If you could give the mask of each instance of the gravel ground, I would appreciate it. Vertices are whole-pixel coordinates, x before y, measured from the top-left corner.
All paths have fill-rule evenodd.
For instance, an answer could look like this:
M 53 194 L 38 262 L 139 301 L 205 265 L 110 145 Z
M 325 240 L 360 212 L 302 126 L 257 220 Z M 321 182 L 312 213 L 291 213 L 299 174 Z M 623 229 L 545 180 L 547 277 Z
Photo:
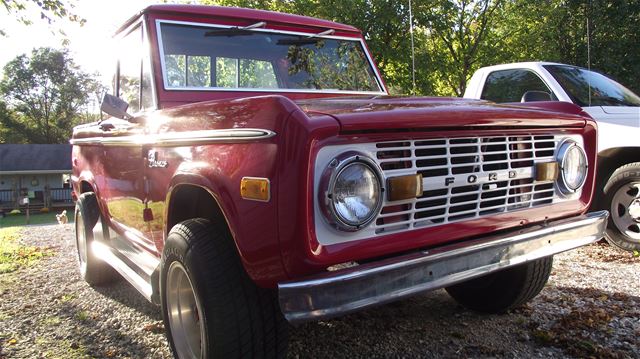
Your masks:
M 601 244 L 555 256 L 554 270 L 548 284 L 541 294 L 525 307 L 504 315 L 481 315 L 458 306 L 444 291 L 437 291 L 335 320 L 304 325 L 291 330 L 289 355 L 293 358 L 448 357 L 484 358 L 488 357 L 511 358 L 531 357 L 546 358 L 640 358 L 640 282 L 638 272 L 640 260 Z M 20 233 L 24 244 L 47 247 L 52 254 L 34 266 L 0 276 L 0 358 L 170 358 L 170 353 L 163 331 L 159 309 L 148 302 L 123 280 L 106 287 L 93 289 L 80 280 L 77 270 L 72 225 L 29 226 Z

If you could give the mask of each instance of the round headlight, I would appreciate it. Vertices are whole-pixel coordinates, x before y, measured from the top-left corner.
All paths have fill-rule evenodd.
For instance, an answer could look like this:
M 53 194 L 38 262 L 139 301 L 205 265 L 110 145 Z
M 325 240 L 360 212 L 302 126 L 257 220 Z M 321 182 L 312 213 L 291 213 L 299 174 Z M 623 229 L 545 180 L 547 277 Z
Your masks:
M 586 179 L 588 166 L 585 152 L 578 144 L 572 141 L 567 141 L 562 144 L 558 156 L 558 160 L 560 164 L 561 172 L 560 189 L 566 194 L 574 193 L 584 185 Z
M 377 173 L 369 163 L 360 156 L 356 156 L 348 160 L 342 162 L 338 167 L 328 186 L 327 193 L 329 211 L 339 228 L 347 230 L 357 230 L 371 222 L 379 211 L 382 203 L 381 182 Z

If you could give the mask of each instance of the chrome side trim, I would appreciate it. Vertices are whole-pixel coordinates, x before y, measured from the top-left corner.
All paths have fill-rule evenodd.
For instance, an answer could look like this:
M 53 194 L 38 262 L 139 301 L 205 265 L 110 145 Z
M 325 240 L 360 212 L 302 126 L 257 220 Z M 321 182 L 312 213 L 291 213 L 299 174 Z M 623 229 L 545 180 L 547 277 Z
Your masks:
M 332 272 L 326 272 L 297 281 L 286 282 L 278 284 L 280 308 L 288 321 L 295 324 L 313 320 L 319 320 L 334 317 L 377 305 L 393 301 L 426 291 L 442 288 L 506 268 L 559 253 L 595 242 L 603 237 L 609 212 L 601 211 L 507 233 L 396 257 Z
M 172 147 L 204 145 L 214 143 L 230 143 L 261 140 L 273 137 L 277 134 L 271 130 L 257 129 L 248 129 L 242 129 L 191 131 L 143 135 L 145 134 L 127 136 L 111 137 L 94 137 L 74 139 L 70 140 L 71 145 L 95 145 L 132 147 L 148 145 L 152 145 L 156 147 Z

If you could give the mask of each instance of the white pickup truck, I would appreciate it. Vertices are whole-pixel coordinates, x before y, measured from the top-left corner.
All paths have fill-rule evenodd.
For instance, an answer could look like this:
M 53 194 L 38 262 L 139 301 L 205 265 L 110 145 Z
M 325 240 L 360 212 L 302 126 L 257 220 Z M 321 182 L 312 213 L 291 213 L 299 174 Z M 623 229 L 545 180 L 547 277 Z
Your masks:
M 617 82 L 599 73 L 575 66 L 545 62 L 526 62 L 499 65 L 481 68 L 474 73 L 466 88 L 465 98 L 489 100 L 498 103 L 530 102 L 537 101 L 562 101 L 575 103 L 598 122 L 598 174 L 592 207 L 609 210 L 611 214 L 605 238 L 611 243 L 623 249 L 631 251 L 640 251 L 640 97 Z

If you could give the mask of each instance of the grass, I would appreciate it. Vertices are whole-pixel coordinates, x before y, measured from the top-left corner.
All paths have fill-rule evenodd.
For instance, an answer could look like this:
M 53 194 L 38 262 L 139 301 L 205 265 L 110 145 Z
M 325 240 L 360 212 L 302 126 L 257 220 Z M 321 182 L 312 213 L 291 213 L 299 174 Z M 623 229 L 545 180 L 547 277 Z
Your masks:
M 88 320 L 89 319 L 89 315 L 88 312 L 84 311 L 80 311 L 76 313 L 75 318 L 80 321 L 83 322 Z
M 21 227 L 8 227 L 6 228 L 0 228 L 0 274 L 11 273 L 23 267 L 27 267 L 36 263 L 45 256 L 52 255 L 51 251 L 47 249 L 33 246 L 27 246 L 20 243 L 19 238 Z
M 45 358 L 62 359 L 77 359 L 92 358 L 88 354 L 85 346 L 76 342 L 65 339 L 66 340 L 56 341 L 39 337 L 35 339 L 36 347 L 42 352 L 41 356 Z
M 151 209 L 154 218 L 149 222 L 145 222 L 143 218 L 143 211 L 145 207 L 143 203 L 138 200 L 130 199 L 122 199 L 118 200 L 109 201 L 109 211 L 114 218 L 119 219 L 117 218 L 125 219 L 124 223 L 133 228 L 145 228 L 150 231 L 161 231 L 163 228 L 162 216 L 164 212 L 164 202 L 154 202 L 148 203 L 148 207 Z
M 4 218 L 0 218 L 0 228 L 19 227 L 27 225 L 26 220 L 26 214 L 12 215 L 7 214 Z M 53 224 L 57 223 L 56 216 L 56 212 L 51 212 L 47 213 L 30 213 L 29 224 Z M 67 215 L 69 222 L 73 222 L 73 212 L 68 210 L 67 211 Z
M 61 318 L 60 318 L 56 316 L 49 316 L 51 317 L 47 317 L 41 321 L 42 324 L 49 327 L 56 327 L 62 322 Z

